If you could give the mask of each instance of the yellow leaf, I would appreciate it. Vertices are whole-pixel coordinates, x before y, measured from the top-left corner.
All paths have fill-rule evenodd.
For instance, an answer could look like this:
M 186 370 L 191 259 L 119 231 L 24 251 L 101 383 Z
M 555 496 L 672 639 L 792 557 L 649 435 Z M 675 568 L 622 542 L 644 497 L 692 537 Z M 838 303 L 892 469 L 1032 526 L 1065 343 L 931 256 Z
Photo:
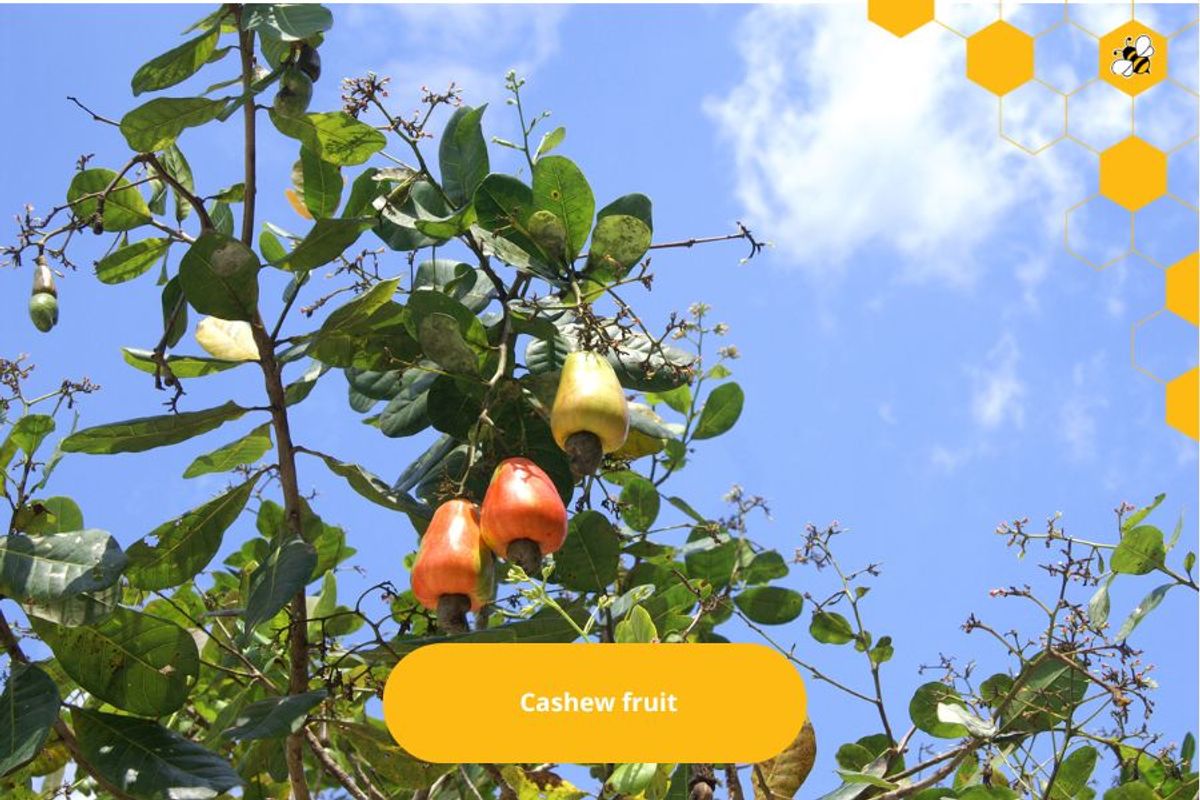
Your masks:
M 294 189 L 289 188 L 285 190 L 285 196 L 292 208 L 302 217 L 312 221 L 313 217 L 298 194 Z
M 253 338 L 250 324 L 243 321 L 231 321 L 209 316 L 201 319 L 197 326 L 195 337 L 200 346 L 214 358 L 230 361 L 254 361 L 259 359 L 258 350 Z
M 751 775 L 756 800 L 789 800 L 795 796 L 807 777 L 813 766 L 816 753 L 816 743 L 815 732 L 811 722 L 806 721 L 793 743 L 781 753 L 768 761 L 761 762 Z M 759 775 L 760 769 L 767 786 L 763 787 Z

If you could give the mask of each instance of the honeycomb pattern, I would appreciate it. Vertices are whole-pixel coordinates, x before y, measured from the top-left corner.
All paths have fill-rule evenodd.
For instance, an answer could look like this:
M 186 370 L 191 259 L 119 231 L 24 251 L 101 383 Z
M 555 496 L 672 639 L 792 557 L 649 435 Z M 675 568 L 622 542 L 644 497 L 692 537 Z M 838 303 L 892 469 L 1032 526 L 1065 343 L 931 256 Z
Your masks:
M 1000 138 L 1034 157 L 1066 139 L 1091 152 L 1099 167 L 1099 191 L 1079 201 L 1064 214 L 1064 246 L 1068 253 L 1098 272 L 1129 258 L 1144 259 L 1165 281 L 1164 306 L 1132 326 L 1132 366 L 1165 386 L 1167 424 L 1197 440 L 1197 372 L 1194 349 L 1187 345 L 1189 363 L 1182 364 L 1158 354 L 1160 341 L 1194 341 L 1197 322 L 1197 230 L 1200 226 L 1198 149 L 1200 29 L 1196 4 L 1084 3 L 955 2 L 951 0 L 868 0 L 868 19 L 900 37 L 933 20 L 965 42 L 967 78 L 997 96 Z

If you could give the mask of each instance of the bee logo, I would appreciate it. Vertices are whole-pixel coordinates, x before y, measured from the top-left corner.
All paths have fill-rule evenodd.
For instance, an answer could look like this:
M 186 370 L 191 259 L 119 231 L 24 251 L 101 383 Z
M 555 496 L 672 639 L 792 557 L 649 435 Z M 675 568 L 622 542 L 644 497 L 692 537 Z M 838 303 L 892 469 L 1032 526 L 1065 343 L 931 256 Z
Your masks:
M 1118 57 L 1111 63 L 1111 71 L 1116 75 L 1126 78 L 1150 73 L 1151 59 L 1155 52 L 1151 38 L 1143 33 L 1135 40 L 1131 37 L 1126 37 L 1124 48 L 1113 50 L 1113 55 Z

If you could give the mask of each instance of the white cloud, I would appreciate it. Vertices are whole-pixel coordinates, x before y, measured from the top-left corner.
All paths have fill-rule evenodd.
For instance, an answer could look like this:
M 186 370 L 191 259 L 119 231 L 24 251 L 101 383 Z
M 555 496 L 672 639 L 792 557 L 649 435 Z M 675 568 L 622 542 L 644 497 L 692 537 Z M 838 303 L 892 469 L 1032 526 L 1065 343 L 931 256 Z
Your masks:
M 346 6 L 346 23 L 360 39 L 359 51 L 384 64 L 378 71 L 392 78 L 396 96 L 405 97 L 421 85 L 440 91 L 453 81 L 466 90 L 466 101 L 473 105 L 503 100 L 503 74 L 510 68 L 528 77 L 559 51 L 561 26 L 567 7 L 550 5 L 443 5 L 412 4 L 374 6 Z
M 1107 407 L 1109 403 L 1103 393 L 1107 375 L 1112 371 L 1107 368 L 1104 352 L 1099 352 L 1087 361 L 1075 364 L 1072 369 L 1069 390 L 1065 393 L 1058 411 L 1058 431 L 1070 459 L 1081 462 L 1094 460 L 1098 443 L 1098 429 L 1097 412 Z
M 749 219 L 794 262 L 816 274 L 838 273 L 854 255 L 884 247 L 902 255 L 901 276 L 970 284 L 984 266 L 976 255 L 1009 214 L 1043 197 L 1051 210 L 1043 219 L 1054 219 L 1076 192 L 1065 172 L 1053 160 L 1030 157 L 999 137 L 997 98 L 965 79 L 963 40 L 937 25 L 928 25 L 901 39 L 863 20 L 861 5 L 816 7 L 768 6 L 749 12 L 737 33 L 744 69 L 740 82 L 724 97 L 709 99 L 706 107 L 736 161 L 737 192 Z M 1050 237 L 1061 223 L 1057 220 L 1039 231 Z
M 1026 388 L 1017 371 L 1021 353 L 1015 338 L 1011 333 L 1006 332 L 988 353 L 983 364 L 969 369 L 973 385 L 971 401 L 971 414 L 975 422 L 985 430 L 993 430 L 1009 422 L 1019 429 L 1024 424 L 1024 402 Z

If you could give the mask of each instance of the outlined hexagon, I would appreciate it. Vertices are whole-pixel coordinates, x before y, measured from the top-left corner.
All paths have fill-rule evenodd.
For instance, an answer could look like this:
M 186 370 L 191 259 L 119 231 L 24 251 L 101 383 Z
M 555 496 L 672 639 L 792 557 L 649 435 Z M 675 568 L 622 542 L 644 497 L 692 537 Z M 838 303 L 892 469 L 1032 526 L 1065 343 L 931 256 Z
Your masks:
M 1099 41 L 1099 75 L 1103 80 L 1131 96 L 1135 96 L 1166 79 L 1169 68 L 1167 37 L 1133 19 L 1102 36 Z M 1144 57 L 1138 48 L 1143 36 L 1147 38 L 1151 48 Z M 1122 73 L 1115 72 L 1116 65 L 1124 65 L 1127 69 Z
M 1077 26 L 1071 25 L 1060 25 L 1038 36 L 1035 43 L 1035 76 L 1064 94 L 1070 94 L 1095 78 L 1095 39 Z
M 1133 98 L 1117 90 L 1105 82 L 1094 80 L 1068 97 L 1068 132 L 1071 137 L 1093 150 L 1098 152 L 1108 148 L 1133 134 L 1134 103 Z
M 1196 96 L 1173 82 L 1164 82 L 1137 98 L 1135 105 L 1135 134 L 1158 148 L 1168 152 L 1197 136 L 1200 105 Z
M 963 37 L 969 37 L 1000 19 L 1000 2 L 977 1 L 963 2 L 963 0 L 936 0 L 935 16 L 939 23 Z
M 1040 2 L 1005 2 L 1001 9 L 1003 19 L 1018 28 L 1036 37 L 1066 22 L 1067 3 L 1063 2 L 1052 3 Z
M 1078 204 L 1066 212 L 1065 245 L 1068 252 L 1094 269 L 1102 270 L 1120 260 L 1133 250 L 1133 214 L 1107 198 L 1097 195 Z
M 1196 327 L 1161 308 L 1133 325 L 1132 338 L 1134 366 L 1139 371 L 1160 382 L 1165 383 L 1195 367 L 1197 363 L 1196 338 Z
M 1130 211 L 1137 211 L 1167 192 L 1167 159 L 1166 154 L 1136 136 L 1132 136 L 1103 151 L 1100 155 L 1100 192 Z
M 1068 4 L 1068 13 L 1071 21 L 1096 38 L 1133 19 L 1133 3 L 1083 3 L 1077 2 Z
M 1192 2 L 1184 3 L 1150 3 L 1143 5 L 1139 4 L 1136 13 L 1138 19 L 1150 27 L 1161 32 L 1170 37 L 1180 32 L 1197 20 L 1200 9 L 1196 3 Z
M 1166 307 L 1170 311 L 1194 325 L 1200 325 L 1200 268 L 1200 256 L 1197 252 L 1193 253 L 1169 267 L 1166 272 Z
M 934 19 L 934 0 L 868 0 L 868 20 L 901 38 Z
M 1166 390 L 1166 420 L 1169 425 L 1194 440 L 1200 439 L 1200 421 L 1200 403 L 1198 399 L 1200 383 L 1200 369 L 1194 368 L 1167 383 Z
M 1066 97 L 1041 83 L 1030 82 L 1000 98 L 1000 128 L 1002 137 L 1031 154 L 1040 152 L 1064 137 L 1066 132 Z
M 1193 146 L 1183 146 L 1168 155 L 1168 186 L 1170 193 L 1194 208 L 1200 205 L 1200 148 Z
M 1174 198 L 1168 196 L 1160 198 L 1136 213 L 1135 220 L 1135 248 L 1142 254 L 1164 268 L 1177 262 L 1197 249 L 1197 231 L 1200 224 L 1196 210 L 1185 205 Z
M 1169 77 L 1191 91 L 1195 92 L 1200 91 L 1200 26 L 1192 25 L 1173 35 L 1170 42 L 1171 58 L 1168 68 Z
M 1000 21 L 992 24 L 968 38 L 966 71 L 969 79 L 998 95 L 1005 95 L 1033 78 L 1034 74 L 1034 38 L 1006 22 Z

